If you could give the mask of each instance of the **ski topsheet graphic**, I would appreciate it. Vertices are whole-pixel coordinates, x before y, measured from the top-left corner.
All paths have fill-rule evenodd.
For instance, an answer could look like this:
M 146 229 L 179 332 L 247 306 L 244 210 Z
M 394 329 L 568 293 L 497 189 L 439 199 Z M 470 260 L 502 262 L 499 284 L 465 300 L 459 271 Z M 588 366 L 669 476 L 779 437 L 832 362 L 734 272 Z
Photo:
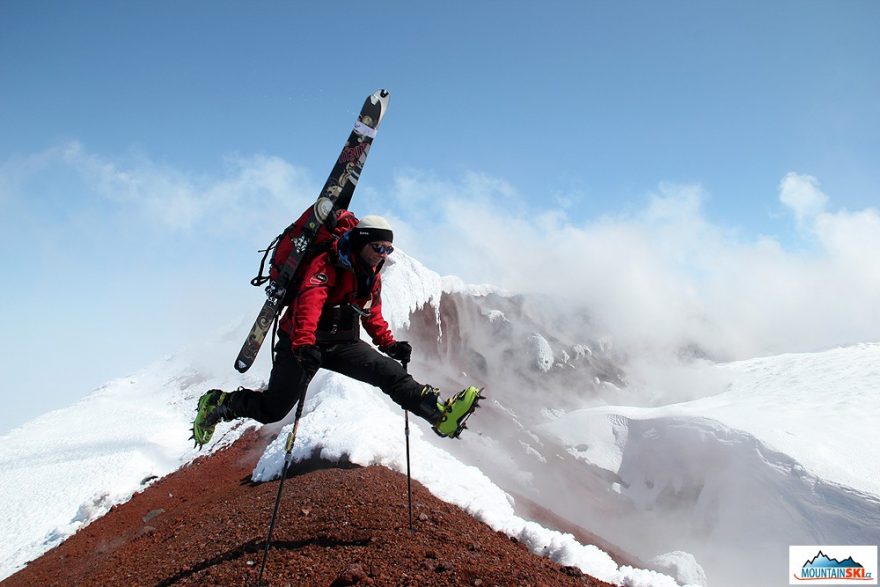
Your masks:
M 266 288 L 267 298 L 235 361 L 235 369 L 243 373 L 251 367 L 274 320 L 283 307 L 283 302 L 294 275 L 322 223 L 337 209 L 347 209 L 377 130 L 388 106 L 390 93 L 385 89 L 377 91 L 366 99 L 355 124 L 320 194 L 312 207 L 300 234 L 294 237 L 292 249 L 276 278 L 270 282 Z

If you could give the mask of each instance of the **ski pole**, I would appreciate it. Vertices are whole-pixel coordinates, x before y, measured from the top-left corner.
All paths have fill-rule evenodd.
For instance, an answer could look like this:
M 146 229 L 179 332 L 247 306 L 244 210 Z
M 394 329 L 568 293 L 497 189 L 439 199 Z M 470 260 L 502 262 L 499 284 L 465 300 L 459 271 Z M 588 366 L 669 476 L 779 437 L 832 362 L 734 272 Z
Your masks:
M 262 587 L 262 577 L 266 564 L 272 535 L 275 525 L 284 483 L 290 465 L 292 461 L 292 450 L 297 432 L 305 398 L 305 392 L 304 392 L 297 405 L 293 427 L 287 438 L 285 448 L 285 458 L 281 477 L 265 544 L 264 554 L 257 581 L 257 587 Z
M 405 428 L 406 450 L 407 478 L 408 506 L 408 515 L 410 532 L 414 532 L 413 522 L 412 497 L 410 463 L 409 421 L 408 416 L 408 410 L 404 407 L 405 417 Z M 402 364 L 404 371 L 408 371 L 408 361 L 403 361 Z

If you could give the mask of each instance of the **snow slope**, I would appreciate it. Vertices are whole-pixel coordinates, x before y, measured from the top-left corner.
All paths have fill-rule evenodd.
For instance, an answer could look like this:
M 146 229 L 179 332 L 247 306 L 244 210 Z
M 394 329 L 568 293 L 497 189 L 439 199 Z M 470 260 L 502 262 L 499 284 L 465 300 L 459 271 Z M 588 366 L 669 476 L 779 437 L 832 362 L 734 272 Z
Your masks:
M 72 406 L 45 414 L 0 437 L 0 513 L 4 533 L 0 545 L 0 579 L 7 576 L 109 510 L 113 505 L 127 500 L 153 478 L 167 475 L 199 455 L 188 438 L 192 414 L 198 395 L 207 388 L 262 383 L 258 375 L 246 379 L 211 376 L 223 370 L 208 367 L 203 361 L 217 345 L 212 344 L 191 349 L 153 364 L 135 375 L 109 382 Z M 218 448 L 238 437 L 242 429 L 227 432 L 212 449 Z
M 151 477 L 169 474 L 198 455 L 188 440 L 191 417 L 198 396 L 208 388 L 262 387 L 269 373 L 269 359 L 265 350 L 246 377 L 233 372 L 231 362 L 251 323 L 245 319 L 210 340 L 153 364 L 134 376 L 110 382 L 73 406 L 44 415 L 0 437 L 0 510 L 4 531 L 0 551 L 0 578 L 6 577 L 150 482 Z M 571 535 L 551 531 L 515 516 L 509 497 L 484 474 L 424 440 L 425 425 L 413 422 L 411 436 L 414 458 L 413 475 L 438 496 L 459 505 L 496 528 L 520 538 L 534 550 L 565 564 L 573 564 L 600 578 L 632 586 L 676 586 L 672 578 L 653 571 L 620 567 L 596 547 L 577 543 Z M 319 451 L 328 459 L 347 458 L 359 464 L 380 463 L 402 471 L 403 425 L 402 412 L 374 388 L 325 372 L 318 374 L 307 401 L 295 453 L 299 457 Z M 415 308 L 436 306 L 444 288 L 482 296 L 488 288 L 467 286 L 454 279 L 445 281 L 400 252 L 386 269 L 384 293 L 386 317 L 394 328 L 403 328 Z M 280 474 L 284 433 L 268 449 L 254 473 L 255 479 L 268 479 Z M 218 426 L 212 450 L 236 439 L 244 428 L 239 424 L 229 423 Z M 690 556 L 671 552 L 666 559 L 686 561 L 678 566 L 688 576 L 700 577 L 699 568 Z
M 731 384 L 719 395 L 656 408 L 602 407 L 573 411 L 543 426 L 543 430 L 557 439 L 585 465 L 597 466 L 618 476 L 613 489 L 631 504 L 632 515 L 604 529 L 609 540 L 632 533 L 634 526 L 663 528 L 663 548 L 673 544 L 695 554 L 710 577 L 731 577 L 733 569 L 748 559 L 753 571 L 763 571 L 749 585 L 783 585 L 789 544 L 878 544 L 880 538 L 880 434 L 874 421 L 880 410 L 880 344 L 863 344 L 814 354 L 794 354 L 754 359 L 715 367 Z

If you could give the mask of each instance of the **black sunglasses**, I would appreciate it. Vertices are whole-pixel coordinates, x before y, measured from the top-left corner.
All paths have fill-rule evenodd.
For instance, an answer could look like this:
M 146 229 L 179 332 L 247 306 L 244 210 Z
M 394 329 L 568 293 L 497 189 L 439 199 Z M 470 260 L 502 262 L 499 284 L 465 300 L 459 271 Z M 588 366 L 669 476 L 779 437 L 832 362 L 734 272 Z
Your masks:
M 371 248 L 378 254 L 385 254 L 389 255 L 394 252 L 394 247 L 390 245 L 386 246 L 375 243 L 370 243 Z

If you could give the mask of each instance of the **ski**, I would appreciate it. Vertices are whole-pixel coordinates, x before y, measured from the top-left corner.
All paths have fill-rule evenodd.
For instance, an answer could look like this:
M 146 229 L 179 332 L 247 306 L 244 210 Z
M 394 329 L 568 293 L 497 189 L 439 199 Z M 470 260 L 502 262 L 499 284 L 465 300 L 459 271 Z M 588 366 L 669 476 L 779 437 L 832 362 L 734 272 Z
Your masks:
M 242 373 L 246 372 L 252 365 L 274 320 L 283 307 L 283 301 L 292 277 L 321 225 L 337 209 L 347 209 L 378 128 L 388 106 L 390 93 L 383 89 L 377 91 L 366 99 L 353 128 L 319 196 L 312 206 L 310 215 L 301 234 L 293 240 L 294 246 L 276 279 L 270 282 L 265 289 L 267 297 L 235 361 L 235 369 Z

